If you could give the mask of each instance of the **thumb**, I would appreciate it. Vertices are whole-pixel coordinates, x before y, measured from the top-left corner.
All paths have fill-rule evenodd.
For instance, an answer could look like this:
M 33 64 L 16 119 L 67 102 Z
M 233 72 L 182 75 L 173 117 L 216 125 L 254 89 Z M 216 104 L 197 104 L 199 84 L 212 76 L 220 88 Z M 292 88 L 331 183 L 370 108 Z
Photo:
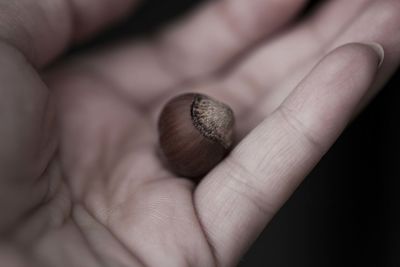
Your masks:
M 51 117 L 49 91 L 41 80 L 36 72 L 28 63 L 20 52 L 11 46 L 0 42 L 0 122 L 0 209 L 2 213 L 0 221 L 0 230 L 38 203 L 46 193 L 47 187 L 47 181 L 40 180 L 56 147 L 55 136 L 50 134 L 51 128 Z

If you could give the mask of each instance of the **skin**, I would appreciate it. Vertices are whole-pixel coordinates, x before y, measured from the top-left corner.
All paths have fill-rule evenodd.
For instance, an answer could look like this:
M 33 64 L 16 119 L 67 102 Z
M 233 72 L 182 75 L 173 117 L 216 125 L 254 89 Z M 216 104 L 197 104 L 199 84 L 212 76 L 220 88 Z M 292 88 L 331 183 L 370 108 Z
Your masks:
M 137 6 L 134 0 L 103 1 L 99 0 L 16 1 L 0 0 L 0 137 L 0 235 L 0 266 L 234 266 L 281 206 L 333 143 L 346 126 L 383 86 L 400 64 L 400 2 L 396 0 L 324 1 L 314 13 L 300 21 L 287 24 L 307 1 L 301 0 L 222 0 L 210 2 L 150 40 L 128 40 L 67 58 L 61 56 L 67 47 L 86 40 Z M 196 186 L 188 180 L 174 176 L 161 165 L 157 152 L 156 117 L 163 103 L 172 96 L 188 89 L 210 94 L 231 105 L 237 115 L 237 125 L 240 137 L 236 149 Z M 381 43 L 386 55 L 382 65 L 378 68 L 383 55 L 378 46 L 362 44 L 371 42 Z

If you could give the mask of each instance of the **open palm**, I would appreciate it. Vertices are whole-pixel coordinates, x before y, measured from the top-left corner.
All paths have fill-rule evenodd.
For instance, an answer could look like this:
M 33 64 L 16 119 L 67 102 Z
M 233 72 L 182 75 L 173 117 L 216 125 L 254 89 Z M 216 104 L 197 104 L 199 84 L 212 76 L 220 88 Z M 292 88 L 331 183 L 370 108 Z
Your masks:
M 129 40 L 62 60 L 49 66 L 70 42 L 86 39 L 105 25 L 124 15 L 135 4 L 133 0 L 119 0 L 111 5 L 106 1 L 29 1 L 0 1 L 0 37 L 0 76 L 2 97 L 0 101 L 0 184 L 0 207 L 3 212 L 0 218 L 0 264 L 7 266 L 234 266 L 257 236 L 296 187 L 323 155 L 352 118 L 377 93 L 397 67 L 400 59 L 400 1 L 355 1 L 335 0 L 327 1 L 310 17 L 278 31 L 306 2 L 302 0 L 258 1 L 222 0 L 212 2 L 151 40 Z M 157 115 L 164 101 L 182 91 L 198 91 L 206 93 L 230 104 L 236 113 L 239 138 L 237 148 L 198 185 L 170 173 L 160 162 L 157 147 Z M 370 42 L 381 43 L 387 56 L 381 67 L 382 48 Z

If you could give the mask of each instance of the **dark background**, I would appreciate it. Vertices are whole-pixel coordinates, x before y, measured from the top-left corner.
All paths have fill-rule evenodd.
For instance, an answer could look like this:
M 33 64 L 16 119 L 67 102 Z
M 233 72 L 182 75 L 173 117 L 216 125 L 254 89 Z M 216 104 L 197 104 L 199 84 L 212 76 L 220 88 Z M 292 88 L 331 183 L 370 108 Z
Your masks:
M 382 92 L 351 126 L 346 131 L 320 163 L 276 216 L 241 262 L 240 266 L 266 266 L 273 267 L 296 266 L 300 267 L 329 266 L 400 266 L 400 170 L 399 143 L 400 129 L 399 124 L 400 106 L 396 103 L 400 102 L 400 72 L 398 72 Z M 170 21 L 177 18 L 203 1 L 197 0 L 145 0 L 138 12 L 121 25 L 99 38 L 96 42 L 106 42 L 116 38 L 146 34 L 156 31 Z M 311 10 L 317 1 L 313 1 L 305 11 Z

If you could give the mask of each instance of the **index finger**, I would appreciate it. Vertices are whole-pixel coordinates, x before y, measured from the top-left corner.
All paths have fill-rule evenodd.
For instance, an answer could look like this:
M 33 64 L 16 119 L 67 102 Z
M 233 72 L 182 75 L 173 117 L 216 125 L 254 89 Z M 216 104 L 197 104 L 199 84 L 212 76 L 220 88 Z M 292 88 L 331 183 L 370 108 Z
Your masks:
M 220 266 L 232 266 L 255 239 L 275 213 L 333 143 L 349 121 L 359 102 L 367 92 L 374 79 L 380 60 L 377 51 L 383 56 L 378 45 L 351 44 L 341 47 L 330 54 L 313 70 L 276 111 L 262 123 L 239 144 L 227 159 L 206 177 L 196 190 L 194 200 L 200 220 Z

